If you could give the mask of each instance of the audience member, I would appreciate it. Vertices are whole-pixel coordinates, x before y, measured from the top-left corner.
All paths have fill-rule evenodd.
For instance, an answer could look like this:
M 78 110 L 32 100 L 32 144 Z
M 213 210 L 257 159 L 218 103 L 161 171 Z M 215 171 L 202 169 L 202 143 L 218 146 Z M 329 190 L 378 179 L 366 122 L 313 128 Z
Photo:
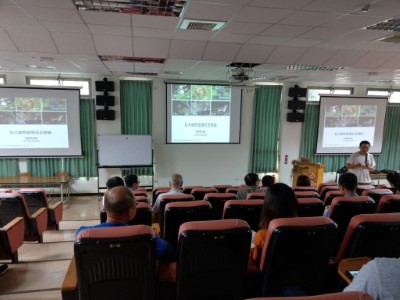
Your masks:
M 265 175 L 262 179 L 262 187 L 269 187 L 273 184 L 275 183 L 275 177 L 272 175 Z
M 182 191 L 183 180 L 182 175 L 178 174 L 172 174 L 171 179 L 169 183 L 170 188 L 171 187 L 170 191 L 167 192 L 159 195 L 153 205 L 152 211 L 153 215 L 153 219 L 155 222 L 158 218 L 158 214 L 160 206 L 160 202 L 164 195 L 169 195 L 180 194 L 184 193 Z
M 358 291 L 365 292 L 372 296 L 376 300 L 391 300 L 400 299 L 400 287 L 399 283 L 400 273 L 400 258 L 385 258 L 377 257 L 363 266 L 353 280 L 343 291 Z
M 288 185 L 281 183 L 277 183 L 270 186 L 266 192 L 263 207 L 261 212 L 259 225 L 260 227 L 254 238 L 253 242 L 255 246 L 252 257 L 255 262 L 259 263 L 264 245 L 269 224 L 273 219 L 282 218 L 297 217 L 298 209 L 298 202 L 293 190 Z
M 392 172 L 388 174 L 387 174 L 386 178 L 390 185 L 390 186 L 396 190 L 395 192 L 399 193 L 400 189 L 400 173 L 396 172 Z
M 114 176 L 114 177 L 109 178 L 106 183 L 107 190 L 111 190 L 109 189 L 119 186 L 125 186 L 124 182 L 122 178 L 118 176 Z M 103 195 L 102 202 L 103 208 L 104 210 L 104 197 Z
M 133 174 L 128 174 L 130 175 L 125 176 L 124 180 L 125 182 L 125 186 L 126 186 L 132 191 L 136 191 L 138 189 L 140 181 L 138 180 L 138 176 Z
M 305 175 L 299 175 L 296 182 L 296 186 L 311 186 L 311 181 L 309 177 Z
M 357 176 L 359 184 L 370 184 L 371 180 L 369 172 L 374 170 L 375 165 L 375 161 L 373 155 L 368 152 L 371 144 L 367 141 L 361 141 L 359 145 L 359 150 L 351 155 L 346 162 L 346 166 L 349 172 L 353 173 Z
M 358 196 L 357 192 L 356 194 L 357 182 L 358 180 L 356 175 L 353 173 L 345 173 L 341 175 L 340 176 L 338 182 L 340 191 L 345 197 Z M 327 205 L 325 209 L 324 216 L 329 216 L 330 209 L 330 205 Z
M 92 228 L 117 227 L 118 226 L 128 226 L 127 222 L 134 218 L 136 214 L 136 200 L 131 190 L 124 186 L 118 186 L 108 190 L 105 195 L 105 209 L 107 213 L 107 219 L 105 223 L 92 226 L 82 226 L 77 230 L 76 235 L 81 231 Z M 165 261 L 170 261 L 175 259 L 175 252 L 171 245 L 166 241 L 156 236 L 156 247 L 157 259 Z
M 237 198 L 240 199 L 246 199 L 248 193 L 255 192 L 263 192 L 263 190 L 258 188 L 259 184 L 259 178 L 257 174 L 255 173 L 248 173 L 244 178 L 245 183 L 247 187 L 239 190 L 237 193 Z

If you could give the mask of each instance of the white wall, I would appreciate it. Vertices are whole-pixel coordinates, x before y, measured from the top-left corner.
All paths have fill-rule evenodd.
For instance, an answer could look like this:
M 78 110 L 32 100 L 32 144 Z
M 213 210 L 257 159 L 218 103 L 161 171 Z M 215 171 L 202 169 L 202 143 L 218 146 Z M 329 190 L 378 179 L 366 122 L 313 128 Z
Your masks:
M 153 79 L 153 134 L 155 169 L 155 175 L 154 182 L 155 186 L 163 186 L 168 185 L 169 177 L 172 173 L 177 172 L 183 175 L 185 185 L 200 185 L 227 184 L 238 185 L 243 183 L 243 177 L 249 171 L 249 165 L 251 146 L 251 136 L 254 88 L 243 88 L 241 135 L 241 143 L 228 145 L 202 145 L 166 144 L 166 88 L 163 80 Z M 284 84 L 282 93 L 279 167 L 278 180 L 291 185 L 291 160 L 299 159 L 300 143 L 302 123 L 291 123 L 286 121 L 288 95 L 288 88 L 295 84 Z M 96 121 L 96 128 L 97 134 L 121 134 L 120 124 L 119 77 L 107 76 L 107 79 L 115 81 L 115 92 L 116 106 L 112 108 L 116 111 L 116 119 L 112 121 Z M 97 193 L 97 182 L 96 178 L 74 180 L 73 191 L 77 193 Z M 7 73 L 7 85 L 26 85 L 26 76 L 52 76 L 43 74 Z M 120 169 L 100 169 L 100 186 L 104 185 L 107 178 L 121 174 Z M 94 81 L 103 79 L 103 76 L 88 76 L 74 75 L 66 76 L 62 77 L 87 78 L 92 78 L 92 95 L 96 95 L 94 88 Z M 357 86 L 354 91 L 354 95 L 365 95 L 367 86 Z M 334 180 L 336 173 L 325 173 L 324 181 Z M 26 161 L 22 159 L 20 163 L 21 171 L 26 171 Z M 299 83 L 301 87 L 318 86 L 315 84 Z M 288 155 L 288 164 L 284 163 L 285 155 Z M 143 178 L 150 184 L 149 178 Z

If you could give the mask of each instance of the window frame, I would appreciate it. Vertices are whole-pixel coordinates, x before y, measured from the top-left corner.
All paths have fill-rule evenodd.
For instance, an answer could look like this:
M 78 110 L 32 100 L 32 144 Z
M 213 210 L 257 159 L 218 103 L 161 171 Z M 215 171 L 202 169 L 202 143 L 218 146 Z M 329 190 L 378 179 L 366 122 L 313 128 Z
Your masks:
M 6 75 L 1 75 L 0 73 L 0 79 L 3 79 L 3 83 L 0 82 L 0 84 L 6 84 L 7 83 L 6 79 Z
M 392 103 L 399 104 L 400 102 L 400 98 L 399 100 L 399 101 L 391 101 L 391 99 L 393 92 L 398 93 L 400 94 L 400 89 L 382 88 L 367 88 L 366 93 L 366 95 L 376 96 L 380 96 L 378 95 L 368 94 L 368 92 L 372 91 L 383 92 L 387 92 L 388 94 L 388 103 Z M 380 95 L 383 96 L 385 95 Z M 398 96 L 400 97 L 400 95 Z
M 77 78 L 73 77 L 69 78 L 46 77 L 34 76 L 26 76 L 26 85 L 39 86 L 41 85 L 33 85 L 31 84 L 31 80 L 37 80 L 66 81 L 74 81 L 87 82 L 88 86 L 89 94 L 86 95 L 82 93 L 81 88 L 80 91 L 80 97 L 83 98 L 89 98 L 89 100 L 92 96 L 92 80 L 89 78 Z M 56 86 L 63 87 L 72 87 L 74 86 L 56 85 L 46 85 L 44 86 L 54 87 L 58 87 Z
M 329 93 L 327 94 L 335 95 L 335 93 L 335 91 L 340 90 L 350 91 L 350 93 L 348 94 L 336 94 L 337 95 L 353 95 L 354 91 L 354 89 L 353 87 L 349 88 L 345 87 L 333 87 L 335 88 L 329 87 L 320 87 L 310 86 L 312 87 L 307 87 L 307 97 L 306 101 L 310 103 L 316 103 L 320 101 L 318 100 L 309 100 L 309 90 L 329 90 Z

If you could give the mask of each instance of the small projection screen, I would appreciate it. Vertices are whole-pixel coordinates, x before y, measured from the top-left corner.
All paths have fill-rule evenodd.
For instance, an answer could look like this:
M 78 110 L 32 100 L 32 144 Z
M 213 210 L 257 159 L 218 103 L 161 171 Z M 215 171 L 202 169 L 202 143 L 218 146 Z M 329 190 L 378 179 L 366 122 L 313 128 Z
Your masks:
M 219 143 L 234 144 L 240 143 L 241 100 L 242 94 L 241 88 L 223 85 L 192 84 L 182 83 L 167 83 L 167 143 Z
M 336 95 L 320 95 L 320 106 L 318 136 L 316 154 L 349 154 L 355 152 L 359 149 L 359 143 L 364 140 L 369 141 L 371 145 L 369 153 L 382 153 L 383 133 L 386 109 L 388 100 L 387 97 L 366 96 L 362 97 L 356 97 Z
M 6 87 L 0 86 L 0 157 L 53 157 L 82 156 L 80 128 L 80 89 L 52 88 L 26 87 Z

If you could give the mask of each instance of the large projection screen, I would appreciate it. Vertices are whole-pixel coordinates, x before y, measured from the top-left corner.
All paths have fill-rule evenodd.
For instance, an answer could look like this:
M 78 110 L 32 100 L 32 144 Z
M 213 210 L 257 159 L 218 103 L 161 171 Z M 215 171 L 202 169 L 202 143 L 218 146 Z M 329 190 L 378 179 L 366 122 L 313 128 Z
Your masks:
M 80 128 L 80 89 L 25 87 L 6 87 L 0 86 L 0 157 L 57 157 L 82 156 Z
M 371 145 L 369 153 L 381 153 L 382 149 L 384 123 L 387 103 L 387 97 L 366 96 L 362 97 L 333 95 L 320 95 L 320 105 L 319 124 L 316 154 L 349 154 L 359 150 L 359 143 L 364 140 L 369 141 Z
M 242 92 L 240 87 L 235 87 L 222 85 L 176 83 L 167 83 L 167 143 L 191 143 L 195 144 L 206 143 L 219 143 L 234 144 L 240 143 L 241 98 Z

